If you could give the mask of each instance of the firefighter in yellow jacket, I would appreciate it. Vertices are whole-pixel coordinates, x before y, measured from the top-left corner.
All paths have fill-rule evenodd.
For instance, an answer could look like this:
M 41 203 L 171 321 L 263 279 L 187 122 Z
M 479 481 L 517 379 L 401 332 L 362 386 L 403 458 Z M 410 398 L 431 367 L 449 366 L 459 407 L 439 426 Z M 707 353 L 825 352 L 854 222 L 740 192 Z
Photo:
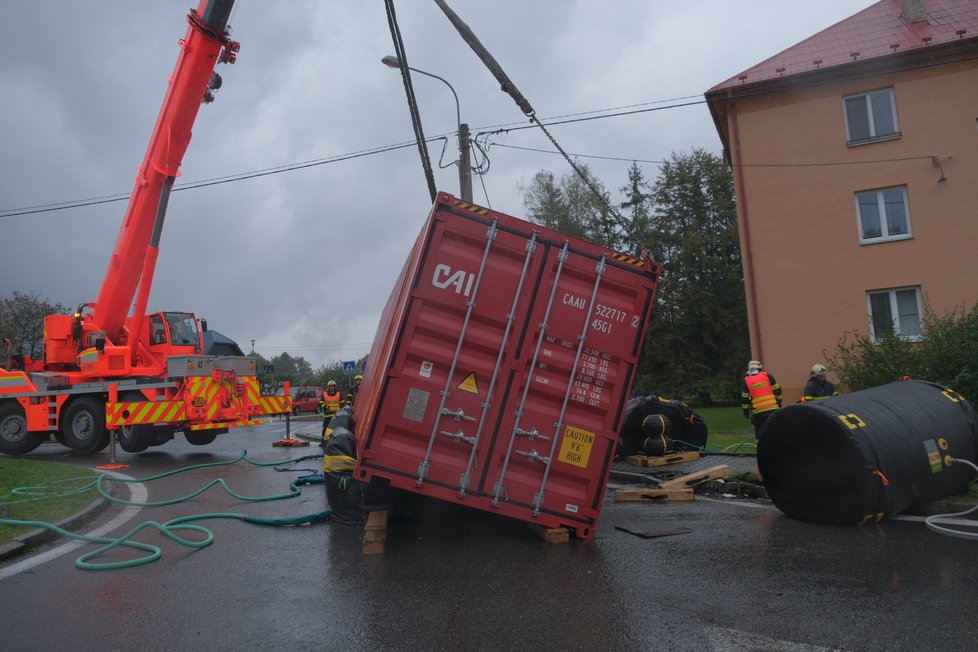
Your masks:
M 742 402 L 741 406 L 745 416 L 751 420 L 755 433 L 755 437 L 759 438 L 766 420 L 781 406 L 782 398 L 782 392 L 780 386 L 772 374 L 764 370 L 761 362 L 753 360 L 749 362 L 742 389 Z
M 343 401 L 342 394 L 338 389 L 335 381 L 329 379 L 326 389 L 322 394 L 320 404 L 323 416 L 323 423 L 321 437 L 321 446 L 325 446 L 327 427 L 331 419 L 341 408 Z

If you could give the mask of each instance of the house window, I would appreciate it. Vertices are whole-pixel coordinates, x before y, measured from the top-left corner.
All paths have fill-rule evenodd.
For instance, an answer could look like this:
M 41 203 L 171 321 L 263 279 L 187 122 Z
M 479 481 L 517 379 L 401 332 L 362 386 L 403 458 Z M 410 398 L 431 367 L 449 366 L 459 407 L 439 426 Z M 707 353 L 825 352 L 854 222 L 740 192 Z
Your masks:
M 910 226 L 906 187 L 897 187 L 858 192 L 855 196 L 860 231 L 859 236 L 861 244 L 912 238 Z
M 905 339 L 917 341 L 922 338 L 920 293 L 918 288 L 903 288 L 881 291 L 868 292 L 868 306 L 870 318 L 871 338 L 878 342 L 885 333 L 891 332 Z
M 844 103 L 847 133 L 847 144 L 851 146 L 899 138 L 902 136 L 897 122 L 893 89 L 885 89 L 844 97 Z

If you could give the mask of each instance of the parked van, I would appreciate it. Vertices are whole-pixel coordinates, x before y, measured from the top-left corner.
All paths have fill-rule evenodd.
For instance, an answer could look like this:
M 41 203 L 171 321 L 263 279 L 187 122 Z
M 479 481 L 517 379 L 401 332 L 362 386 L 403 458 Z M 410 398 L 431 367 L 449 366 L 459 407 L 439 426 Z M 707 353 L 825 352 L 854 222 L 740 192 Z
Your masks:
M 304 412 L 313 412 L 317 414 L 321 412 L 320 400 L 323 389 L 318 387 L 292 387 L 290 391 L 293 405 L 292 410 L 293 415 L 298 415 Z M 279 389 L 276 394 L 280 396 L 284 393 L 284 389 Z

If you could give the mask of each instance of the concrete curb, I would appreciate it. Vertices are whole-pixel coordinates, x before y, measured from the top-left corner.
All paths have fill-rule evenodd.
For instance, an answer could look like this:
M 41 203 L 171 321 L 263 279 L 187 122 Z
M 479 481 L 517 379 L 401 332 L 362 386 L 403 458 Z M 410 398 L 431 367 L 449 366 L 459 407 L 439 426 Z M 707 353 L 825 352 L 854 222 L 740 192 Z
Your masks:
M 23 535 L 14 538 L 10 543 L 0 546 L 0 560 L 5 560 L 19 555 L 31 549 L 55 540 L 61 536 L 56 532 L 46 528 L 39 528 L 30 531 Z M 77 529 L 106 510 L 112 502 L 101 496 L 85 508 L 55 524 L 59 528 L 72 531 Z

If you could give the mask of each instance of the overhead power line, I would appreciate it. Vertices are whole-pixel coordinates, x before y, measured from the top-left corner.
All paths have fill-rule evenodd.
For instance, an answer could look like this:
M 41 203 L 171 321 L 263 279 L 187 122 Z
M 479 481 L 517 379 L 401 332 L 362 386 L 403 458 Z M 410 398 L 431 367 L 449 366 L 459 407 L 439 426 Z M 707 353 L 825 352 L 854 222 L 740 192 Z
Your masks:
M 354 343 L 338 345 L 292 345 L 288 346 L 278 345 L 254 345 L 255 350 L 278 350 L 282 351 L 295 350 L 308 350 L 325 351 L 343 349 L 360 349 L 372 347 L 372 342 L 364 342 L 362 343 Z
M 927 159 L 931 160 L 935 157 L 929 154 L 920 156 L 902 157 L 861 161 L 816 162 L 804 163 L 772 163 L 740 164 L 739 167 L 755 167 L 762 168 L 769 167 L 780 168 L 803 167 L 841 166 L 873 164 Z M 669 161 L 621 157 L 602 156 L 577 153 L 570 153 L 570 155 L 581 158 L 587 158 L 625 162 L 634 162 L 661 165 Z M 487 145 L 491 146 L 549 154 L 560 155 L 559 151 L 511 145 L 489 141 Z M 730 164 L 723 162 L 719 162 L 714 165 L 726 167 L 738 167 L 738 164 Z
M 179 184 L 172 189 L 177 192 L 278 174 L 374 155 L 416 146 L 415 140 L 396 144 L 376 147 L 338 155 L 229 175 Z M 630 115 L 669 108 L 676 108 L 705 103 L 704 100 L 674 104 L 672 103 L 698 96 L 680 97 L 575 113 L 564 114 L 545 119 L 546 125 L 563 124 Z M 0 218 L 58 211 L 129 200 L 130 192 L 60 202 L 4 209 L 0 209 Z M 521 122 L 511 122 L 475 128 L 479 130 L 493 130 L 490 134 L 532 128 Z M 447 133 L 425 138 L 426 142 L 441 140 L 451 135 Z
M 182 184 L 174 187 L 174 192 L 205 187 L 278 174 L 417 146 L 416 140 L 397 144 L 377 147 L 329 157 L 285 165 Z M 706 98 L 689 101 L 703 96 L 697 95 L 688 95 L 668 99 L 568 114 L 559 115 L 541 120 L 547 126 L 570 124 L 600 119 L 626 116 L 670 109 L 683 108 L 707 103 Z M 129 200 L 130 192 L 55 203 L 5 209 L 0 209 L 0 218 L 72 209 L 95 205 Z M 856 165 L 926 158 L 934 158 L 930 155 L 901 159 L 888 159 L 859 162 L 840 162 L 793 164 L 789 163 L 769 163 L 743 164 L 742 167 L 807 167 L 821 165 Z M 474 128 L 477 134 L 487 135 L 536 128 L 521 121 Z M 661 164 L 661 161 L 651 161 L 630 157 L 603 157 L 595 155 L 576 154 L 575 156 Z M 738 99 L 782 92 L 778 89 L 764 89 L 738 95 Z M 496 146 L 553 154 L 558 152 L 551 150 L 537 150 L 495 143 Z M 798 89 L 825 85 L 831 81 L 821 80 L 792 87 Z M 923 63 L 907 70 L 913 70 L 941 65 L 937 63 Z M 424 139 L 429 142 L 449 137 L 452 132 Z M 978 57 L 967 57 L 966 62 Z

